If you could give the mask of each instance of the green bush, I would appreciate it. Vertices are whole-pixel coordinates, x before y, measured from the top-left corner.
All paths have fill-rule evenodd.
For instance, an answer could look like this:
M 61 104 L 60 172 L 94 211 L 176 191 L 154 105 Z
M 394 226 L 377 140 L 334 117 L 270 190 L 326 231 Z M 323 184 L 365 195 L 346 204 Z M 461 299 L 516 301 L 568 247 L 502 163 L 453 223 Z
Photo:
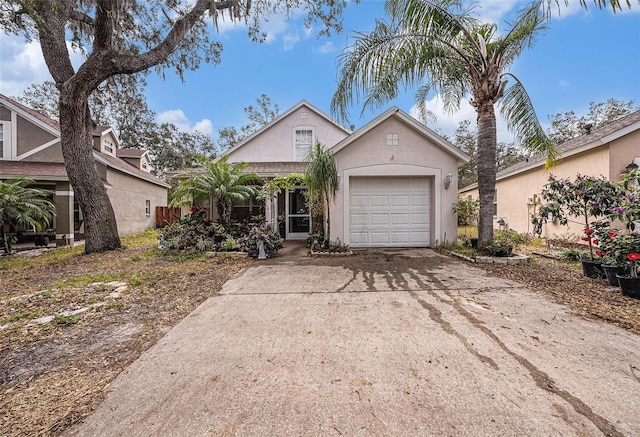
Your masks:
M 273 256 L 277 251 L 283 247 L 283 241 L 277 230 L 267 223 L 261 223 L 261 224 L 251 227 L 246 235 L 242 236 L 236 240 L 240 250 L 244 252 L 248 252 L 249 257 L 257 258 L 259 254 L 258 249 L 258 241 L 264 241 L 264 249 L 267 257 Z

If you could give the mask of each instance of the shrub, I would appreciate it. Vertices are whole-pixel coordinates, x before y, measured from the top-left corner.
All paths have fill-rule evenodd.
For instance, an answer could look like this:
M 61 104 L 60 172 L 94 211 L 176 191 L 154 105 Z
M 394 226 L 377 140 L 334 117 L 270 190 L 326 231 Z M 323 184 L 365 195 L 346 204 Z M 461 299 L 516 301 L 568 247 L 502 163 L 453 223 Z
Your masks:
M 196 209 L 193 213 L 181 219 L 178 223 L 174 223 L 167 226 L 157 235 L 160 240 L 160 247 L 164 243 L 164 247 L 168 249 L 176 249 L 181 250 L 189 248 L 194 248 L 200 251 L 206 251 L 211 250 L 214 246 L 214 241 L 216 236 L 226 236 L 224 227 L 205 218 L 204 212 Z
M 264 249 L 267 257 L 273 256 L 277 251 L 283 247 L 283 241 L 277 230 L 267 223 L 261 223 L 250 228 L 248 233 L 237 240 L 237 242 L 241 251 L 248 252 L 249 257 L 257 258 L 259 254 L 258 249 L 258 241 L 264 241 Z
M 485 250 L 492 256 L 502 257 L 511 255 L 514 249 L 523 244 L 528 244 L 529 238 L 526 234 L 522 234 L 512 231 L 503 231 L 501 232 L 497 232 L 494 236 L 485 246 Z

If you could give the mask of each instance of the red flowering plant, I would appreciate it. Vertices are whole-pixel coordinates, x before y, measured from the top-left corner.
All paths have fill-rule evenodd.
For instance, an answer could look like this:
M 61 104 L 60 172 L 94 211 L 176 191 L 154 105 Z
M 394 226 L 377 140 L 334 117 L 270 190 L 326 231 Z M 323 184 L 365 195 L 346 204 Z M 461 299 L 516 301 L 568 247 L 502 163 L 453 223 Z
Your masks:
M 597 223 L 604 223 L 608 226 L 608 220 L 611 215 L 611 210 L 617 206 L 622 195 L 622 187 L 618 184 L 612 182 L 603 177 L 595 177 L 578 174 L 574 181 L 568 179 L 559 179 L 551 175 L 547 183 L 543 188 L 541 194 L 546 203 L 532 219 L 534 226 L 539 227 L 550 219 L 566 226 L 570 221 L 584 224 L 584 235 L 582 239 L 589 244 L 590 259 L 594 260 L 594 248 L 593 241 Z
M 607 258 L 609 264 L 616 266 L 623 267 L 626 273 L 633 277 L 637 277 L 638 273 L 638 262 L 640 259 L 640 232 L 633 232 L 626 234 L 615 234 L 607 245 L 608 249 Z

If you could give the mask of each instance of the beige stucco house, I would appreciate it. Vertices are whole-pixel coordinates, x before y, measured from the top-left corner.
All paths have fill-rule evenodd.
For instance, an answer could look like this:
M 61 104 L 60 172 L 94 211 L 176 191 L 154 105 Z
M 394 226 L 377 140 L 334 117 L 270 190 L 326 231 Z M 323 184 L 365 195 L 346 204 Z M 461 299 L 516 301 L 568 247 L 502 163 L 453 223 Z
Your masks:
M 577 174 L 596 176 L 603 176 L 612 181 L 619 181 L 621 175 L 627 172 L 627 166 L 633 163 L 640 166 L 640 111 L 588 132 L 559 146 L 561 157 L 560 163 L 545 172 L 543 158 L 534 158 L 517 164 L 498 173 L 496 184 L 496 196 L 494 222 L 496 228 L 502 226 L 523 233 L 533 233 L 530 217 L 540 208 L 543 201 L 540 196 L 541 189 L 547 183 L 550 174 L 560 178 L 575 178 Z M 574 235 L 581 235 L 584 227 L 583 223 L 570 223 L 566 226 L 551 222 L 543 225 L 542 236 L 549 238 L 565 238 Z M 460 195 L 478 198 L 477 184 L 473 184 L 460 190 Z
M 57 122 L 0 94 L 0 180 L 22 175 L 34 180 L 37 187 L 48 189 L 54 192 L 53 199 L 57 210 L 52 224 L 58 244 L 69 243 L 83 237 L 84 227 L 82 212 L 74 199 L 73 190 L 66 172 L 60 144 L 60 128 Z M 98 126 L 93 133 L 93 153 L 97 169 L 105 186 L 115 213 L 120 235 L 142 231 L 155 226 L 155 206 L 167 206 L 167 196 L 169 185 L 151 174 L 149 156 L 143 151 L 119 148 L 118 138 L 111 128 Z
M 456 240 L 457 232 L 456 216 L 451 212 L 451 204 L 456 201 L 458 166 L 469 160 L 468 156 L 409 115 L 397 108 L 391 108 L 355 132 L 341 125 L 306 101 L 302 101 L 225 153 L 229 162 L 249 162 L 248 171 L 253 171 L 266 178 L 304 172 L 304 158 L 316 140 L 333 152 L 339 174 L 339 188 L 331 208 L 331 240 L 337 239 L 353 247 L 432 247 L 444 242 Z M 310 230 L 310 216 L 304 200 L 305 187 L 301 186 L 279 195 L 262 205 L 267 221 L 275 223 L 277 216 L 285 217 L 286 239 L 306 238 Z M 254 203 L 238 207 L 253 209 Z

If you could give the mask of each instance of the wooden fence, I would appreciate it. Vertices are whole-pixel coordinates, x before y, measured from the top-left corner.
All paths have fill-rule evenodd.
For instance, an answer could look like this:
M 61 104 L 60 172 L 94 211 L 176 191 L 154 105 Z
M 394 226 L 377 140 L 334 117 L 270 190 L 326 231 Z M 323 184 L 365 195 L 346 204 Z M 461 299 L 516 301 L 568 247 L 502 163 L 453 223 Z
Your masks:
M 178 222 L 181 216 L 181 207 L 168 207 L 156 206 L 156 228 L 162 228 L 170 224 Z

